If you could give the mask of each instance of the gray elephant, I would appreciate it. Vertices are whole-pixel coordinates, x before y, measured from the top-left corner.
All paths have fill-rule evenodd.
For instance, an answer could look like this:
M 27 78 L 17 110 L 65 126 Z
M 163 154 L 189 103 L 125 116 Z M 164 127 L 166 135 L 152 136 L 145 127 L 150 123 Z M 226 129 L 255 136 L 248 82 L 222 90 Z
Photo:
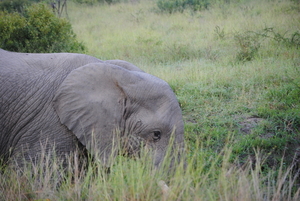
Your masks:
M 102 61 L 96 58 L 87 55 L 68 53 L 40 54 L 18 53 L 10 52 L 0 49 L 0 157 L 5 163 L 14 158 L 19 164 L 24 158 L 29 161 L 37 159 L 42 150 L 49 151 L 54 150 L 57 156 L 64 156 L 74 152 L 78 149 L 92 153 L 97 152 L 104 166 L 110 165 L 110 157 L 122 152 L 130 156 L 138 154 L 142 147 L 146 146 L 153 154 L 153 162 L 155 166 L 160 166 L 168 147 L 179 147 L 179 151 L 184 149 L 184 128 L 181 111 L 177 99 L 168 84 L 164 81 L 141 70 L 132 64 L 119 60 Z M 118 142 L 122 146 L 117 146 Z

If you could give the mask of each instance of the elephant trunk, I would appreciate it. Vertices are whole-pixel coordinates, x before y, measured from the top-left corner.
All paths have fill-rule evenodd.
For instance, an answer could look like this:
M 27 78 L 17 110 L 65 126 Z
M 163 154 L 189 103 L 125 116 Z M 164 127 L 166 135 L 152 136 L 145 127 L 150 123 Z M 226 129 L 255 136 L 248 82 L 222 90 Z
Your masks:
M 173 145 L 172 149 L 171 160 L 170 168 L 173 168 L 177 166 L 182 163 L 184 167 L 186 167 L 186 163 L 185 154 L 184 155 L 185 151 L 185 146 L 183 141 L 180 143 L 175 143 L 177 144 Z
M 182 143 L 175 143 L 170 147 L 165 148 L 167 149 L 161 150 L 157 150 L 155 154 L 154 155 L 154 164 L 155 168 L 160 168 L 163 166 L 165 166 L 171 170 L 176 168 L 178 165 L 182 163 L 184 167 L 186 166 L 186 162 L 184 154 L 185 150 L 184 142 L 180 142 Z

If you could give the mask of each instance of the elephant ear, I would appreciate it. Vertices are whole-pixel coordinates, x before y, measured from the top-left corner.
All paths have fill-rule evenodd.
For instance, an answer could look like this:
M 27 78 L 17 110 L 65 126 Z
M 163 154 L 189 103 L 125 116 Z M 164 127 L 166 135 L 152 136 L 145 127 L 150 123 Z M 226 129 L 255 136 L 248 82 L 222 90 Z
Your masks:
M 117 150 L 117 144 L 114 140 L 114 131 L 120 127 L 127 97 L 121 86 L 123 85 L 120 80 L 124 80 L 128 83 L 135 81 L 131 72 L 123 68 L 106 63 L 94 63 L 83 66 L 72 71 L 65 79 L 56 92 L 54 99 L 54 107 L 59 117 L 61 123 L 63 124 L 76 135 L 79 141 L 92 153 L 97 151 L 104 164 L 109 166 L 111 156 L 114 156 Z
M 107 63 L 119 66 L 120 67 L 122 67 L 128 70 L 132 71 L 145 72 L 133 64 L 130 63 L 126 61 L 120 60 L 106 60 L 108 61 L 104 61 Z

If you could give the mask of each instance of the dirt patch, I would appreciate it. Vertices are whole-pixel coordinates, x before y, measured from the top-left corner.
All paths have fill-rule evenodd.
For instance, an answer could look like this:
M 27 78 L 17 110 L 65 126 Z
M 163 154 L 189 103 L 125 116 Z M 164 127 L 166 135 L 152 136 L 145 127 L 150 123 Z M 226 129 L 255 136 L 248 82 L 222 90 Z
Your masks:
M 241 117 L 238 119 L 245 119 L 240 122 L 239 123 L 240 128 L 240 132 L 246 134 L 250 134 L 253 129 L 258 126 L 260 122 L 264 120 L 265 119 L 254 116 L 251 116 L 249 117 Z

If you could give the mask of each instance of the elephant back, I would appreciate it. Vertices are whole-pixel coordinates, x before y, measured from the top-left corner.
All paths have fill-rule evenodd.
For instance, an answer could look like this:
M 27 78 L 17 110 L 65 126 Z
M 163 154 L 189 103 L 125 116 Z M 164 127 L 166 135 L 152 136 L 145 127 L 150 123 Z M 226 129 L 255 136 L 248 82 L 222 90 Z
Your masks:
M 42 143 L 47 141 L 51 144 L 50 140 L 55 140 L 55 136 L 50 136 L 54 133 L 68 133 L 67 128 L 61 125 L 55 112 L 52 103 L 56 90 L 71 71 L 79 67 L 88 63 L 102 62 L 103 61 L 90 56 L 79 54 L 62 53 L 50 54 L 38 54 L 16 53 L 6 51 L 0 49 L 0 141 L 0 156 L 5 160 L 10 156 L 19 151 L 18 149 L 25 150 L 31 148 L 31 152 L 39 150 Z M 70 144 L 74 144 L 74 140 L 71 134 L 66 134 L 66 138 L 70 138 Z

